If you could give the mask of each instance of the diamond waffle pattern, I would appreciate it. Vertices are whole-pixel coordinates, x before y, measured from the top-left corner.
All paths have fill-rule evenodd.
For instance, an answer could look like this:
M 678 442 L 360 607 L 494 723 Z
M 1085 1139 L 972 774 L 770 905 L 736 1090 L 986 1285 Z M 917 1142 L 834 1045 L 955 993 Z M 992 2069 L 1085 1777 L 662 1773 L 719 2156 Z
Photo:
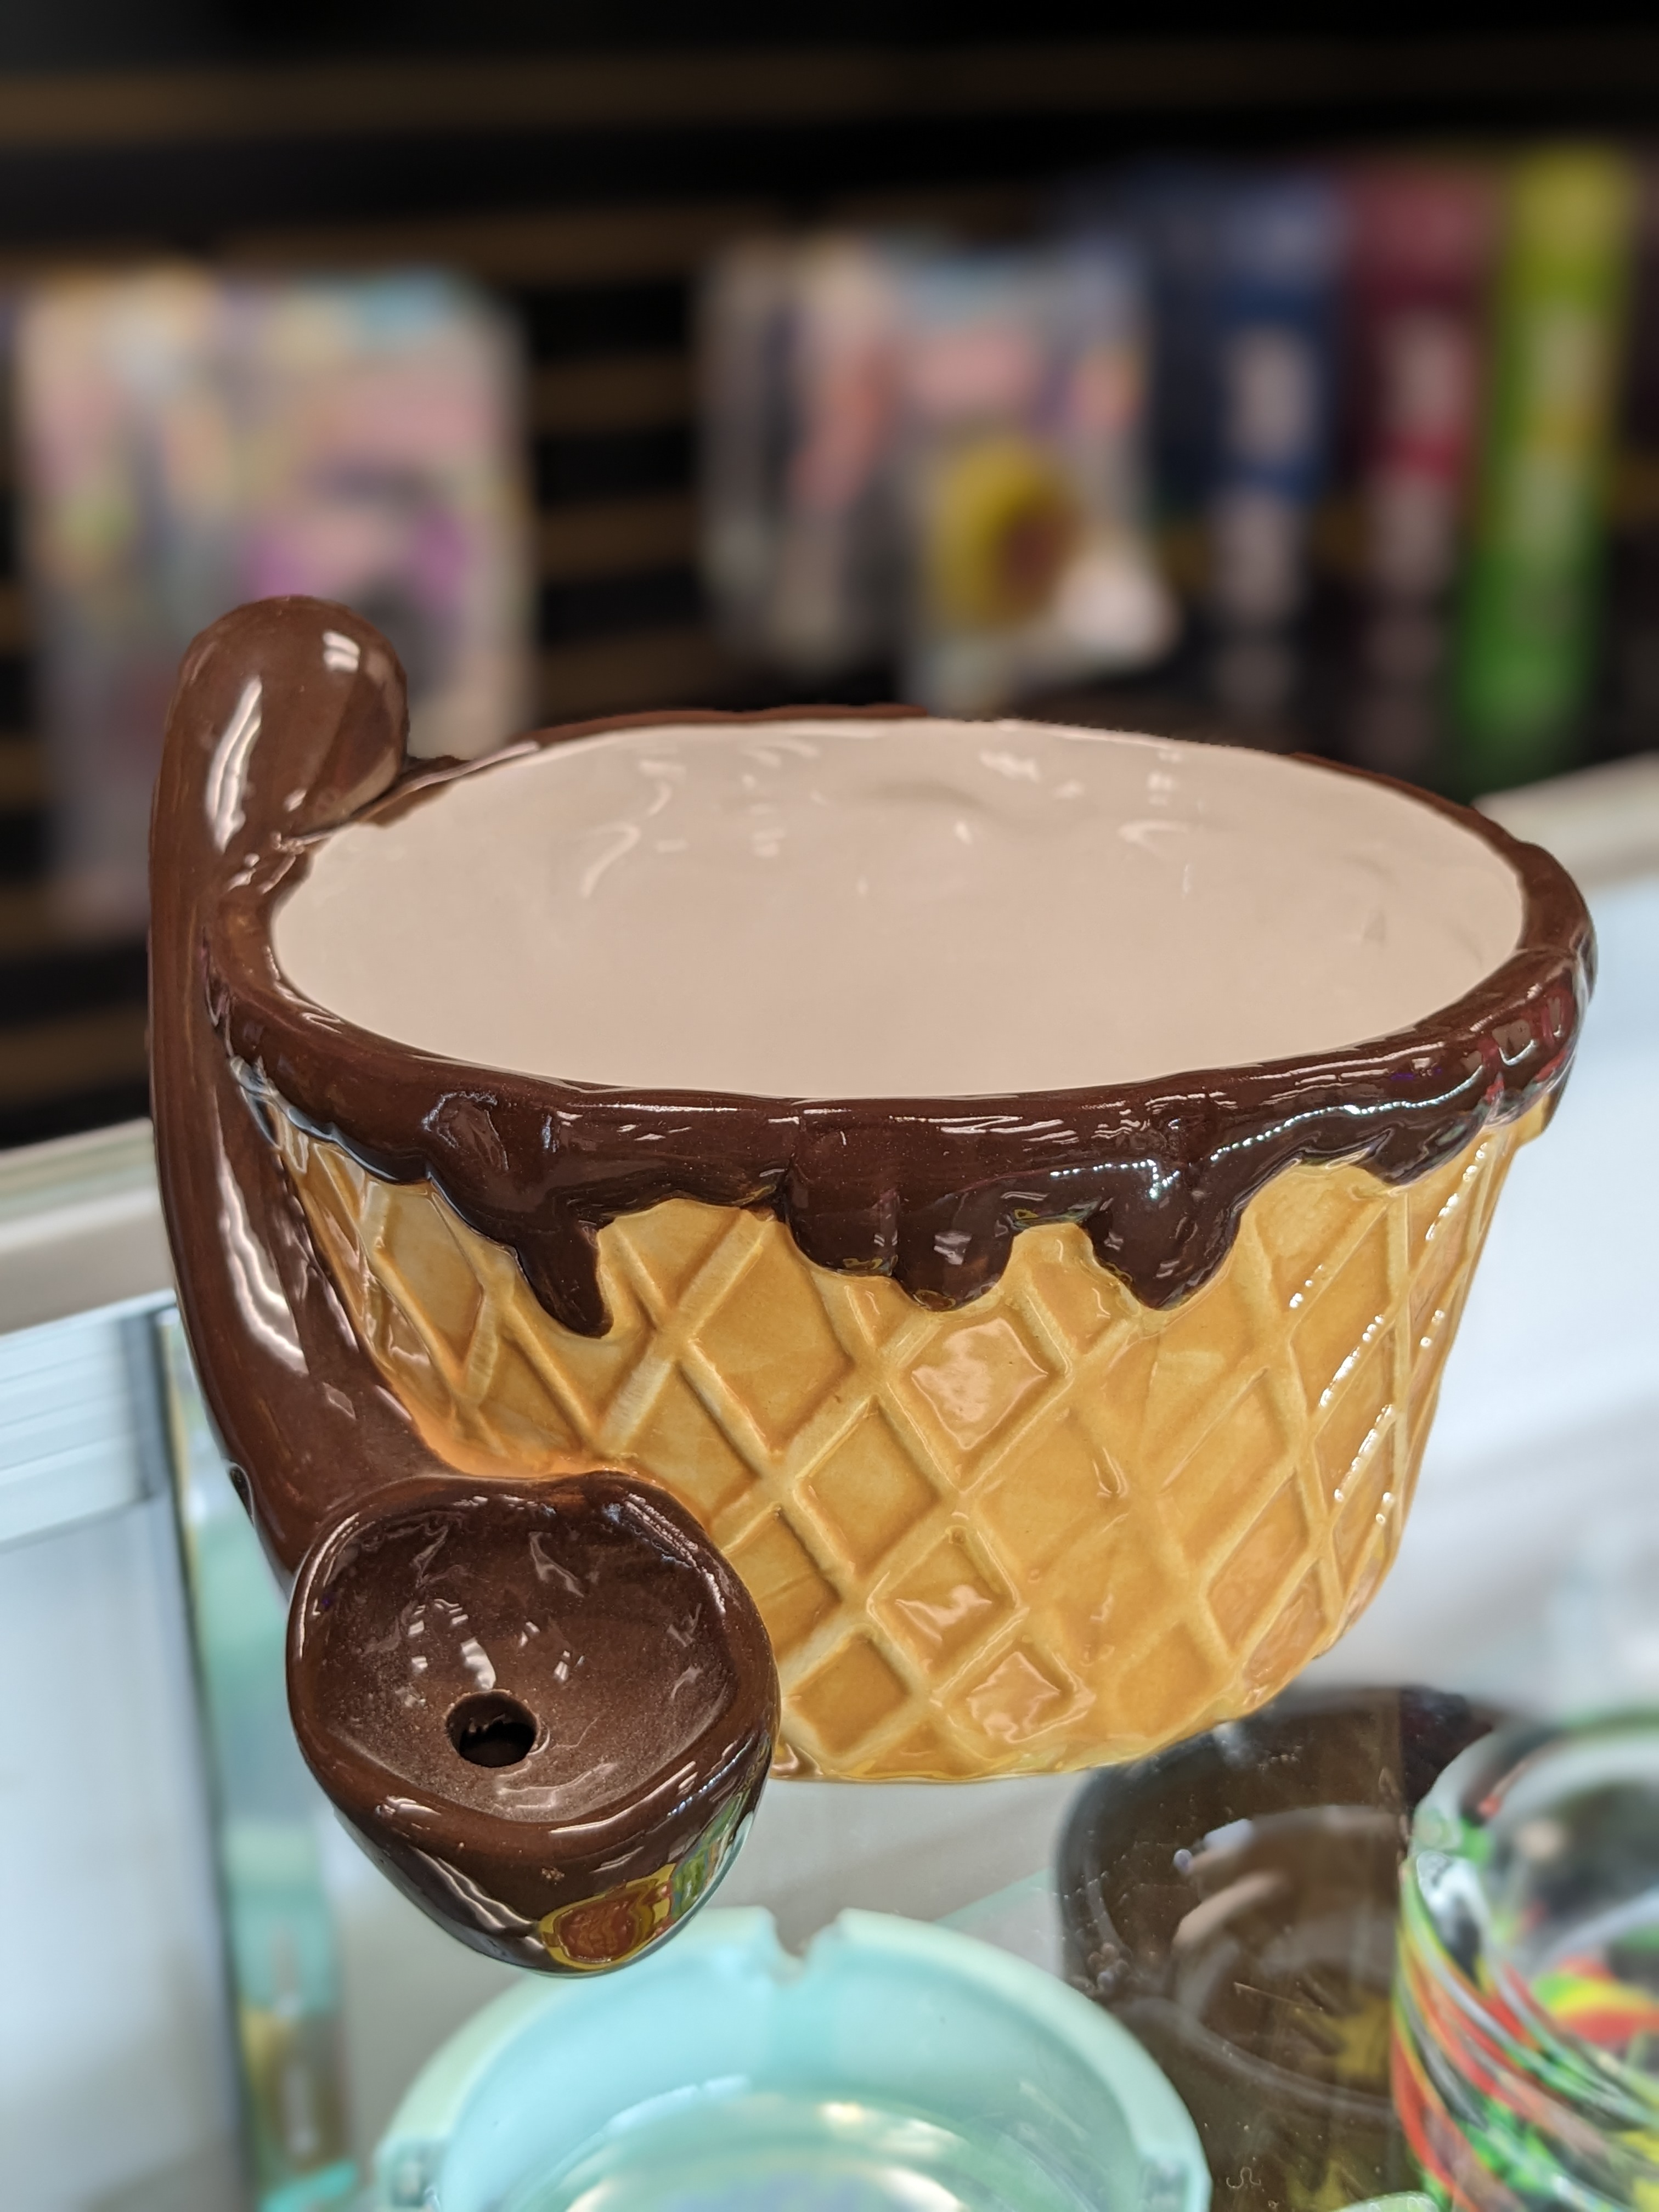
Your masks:
M 616 1464 L 663 1484 L 700 1518 L 750 1587 L 771 1634 L 784 1691 L 784 1770 L 848 1778 L 943 1778 L 1065 1769 L 1129 1758 L 1262 1703 L 1340 1633 L 1372 1595 L 1396 1551 L 1445 1357 L 1504 1170 L 1529 1123 L 1491 1131 L 1434 1175 L 1395 1190 L 1353 1165 L 1292 1167 L 1255 1199 L 1218 1275 L 1173 1310 L 1152 1311 L 1097 1263 L 1077 1227 L 1030 1228 L 1018 1237 L 1002 1282 L 959 1313 L 926 1311 L 890 1281 L 849 1279 L 811 1264 L 773 1218 L 675 1200 L 610 1224 L 598 1240 L 612 1328 L 596 1340 L 563 1331 L 534 1300 L 512 1254 L 469 1229 L 430 1186 L 387 1184 L 277 1113 L 276 1137 L 321 1250 L 370 1357 L 442 1458 L 483 1478 Z

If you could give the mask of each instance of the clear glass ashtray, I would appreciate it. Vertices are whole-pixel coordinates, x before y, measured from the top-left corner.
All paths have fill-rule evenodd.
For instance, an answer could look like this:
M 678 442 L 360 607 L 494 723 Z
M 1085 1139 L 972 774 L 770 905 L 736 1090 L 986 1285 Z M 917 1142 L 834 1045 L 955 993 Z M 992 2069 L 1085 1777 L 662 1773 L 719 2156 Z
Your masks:
M 1325 2212 L 1409 2185 L 1415 2174 L 1389 2103 L 1389 2033 L 1399 1875 L 1413 1809 L 1447 1764 L 1489 1729 L 1495 1716 L 1460 1698 L 1413 1688 L 1304 1692 L 1132 1766 L 1102 1771 L 1078 1797 L 1060 1847 L 1058 1885 L 1067 1978 L 1135 2033 L 1177 2087 L 1200 2129 L 1218 2203 L 1235 2212 Z
M 1641 1711 L 1559 1727 L 1513 1725 L 1474 1745 L 1450 1765 L 1419 1806 L 1403 1882 L 1393 2062 L 1395 2105 L 1428 2188 L 1442 2203 L 1477 2208 L 1650 2206 L 1659 2199 L 1659 1712 Z

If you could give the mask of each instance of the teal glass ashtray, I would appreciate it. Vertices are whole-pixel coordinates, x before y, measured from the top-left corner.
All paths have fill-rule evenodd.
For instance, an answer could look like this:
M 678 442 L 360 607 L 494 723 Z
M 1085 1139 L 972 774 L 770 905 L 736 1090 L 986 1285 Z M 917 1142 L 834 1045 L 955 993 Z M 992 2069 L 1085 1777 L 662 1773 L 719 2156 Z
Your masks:
M 664 1950 L 623 1972 L 586 1982 L 527 1983 L 487 2007 L 434 2056 L 407 2093 L 377 2154 L 372 2203 L 380 2212 L 1206 2212 L 1210 2185 L 1198 2136 L 1174 2091 L 1136 2041 L 1110 2017 L 1040 1969 L 955 1931 L 886 1916 L 848 1911 L 798 1958 L 785 1951 L 767 1911 L 708 1910 Z

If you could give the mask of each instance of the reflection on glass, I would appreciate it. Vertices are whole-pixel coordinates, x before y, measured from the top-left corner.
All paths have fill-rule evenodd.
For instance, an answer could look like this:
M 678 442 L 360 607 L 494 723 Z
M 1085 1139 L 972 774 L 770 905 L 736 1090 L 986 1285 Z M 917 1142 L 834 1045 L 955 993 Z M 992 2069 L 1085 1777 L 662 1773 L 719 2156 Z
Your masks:
M 1079 1801 L 1060 1844 L 1059 1877 L 1067 1978 L 1131 2028 L 1175 2083 L 1200 2128 L 1219 2204 L 1250 2212 L 1328 2212 L 1376 2194 L 1411 2187 L 1414 2172 L 1389 2103 L 1389 2027 L 1398 1876 L 1410 1809 L 1445 1762 L 1492 1723 L 1463 1699 L 1407 1689 L 1294 1697 L 1137 1765 L 1100 1773 Z

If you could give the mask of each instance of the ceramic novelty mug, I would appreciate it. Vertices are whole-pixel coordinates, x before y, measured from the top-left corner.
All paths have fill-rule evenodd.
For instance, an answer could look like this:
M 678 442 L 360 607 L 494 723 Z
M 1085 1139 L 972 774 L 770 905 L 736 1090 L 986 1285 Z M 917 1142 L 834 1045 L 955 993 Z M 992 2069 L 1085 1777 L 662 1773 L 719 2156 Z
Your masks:
M 270 1553 L 295 1576 L 289 1690 L 301 1741 L 325 1787 L 402 1881 L 472 1942 L 545 1966 L 605 1963 L 657 1938 L 719 1873 L 763 1772 L 939 1780 L 1074 1768 L 1134 1757 L 1264 1703 L 1354 1619 L 1392 1560 L 1468 1279 L 1514 1148 L 1541 1127 L 1571 1059 L 1593 960 L 1583 902 L 1553 860 L 1465 810 L 1313 762 L 1092 732 L 866 714 L 632 716 L 537 734 L 478 763 L 408 761 L 402 672 L 375 630 L 344 609 L 292 599 L 240 609 L 191 648 L 173 702 L 155 821 L 152 1033 L 157 1145 L 184 1312 L 208 1397 Z

